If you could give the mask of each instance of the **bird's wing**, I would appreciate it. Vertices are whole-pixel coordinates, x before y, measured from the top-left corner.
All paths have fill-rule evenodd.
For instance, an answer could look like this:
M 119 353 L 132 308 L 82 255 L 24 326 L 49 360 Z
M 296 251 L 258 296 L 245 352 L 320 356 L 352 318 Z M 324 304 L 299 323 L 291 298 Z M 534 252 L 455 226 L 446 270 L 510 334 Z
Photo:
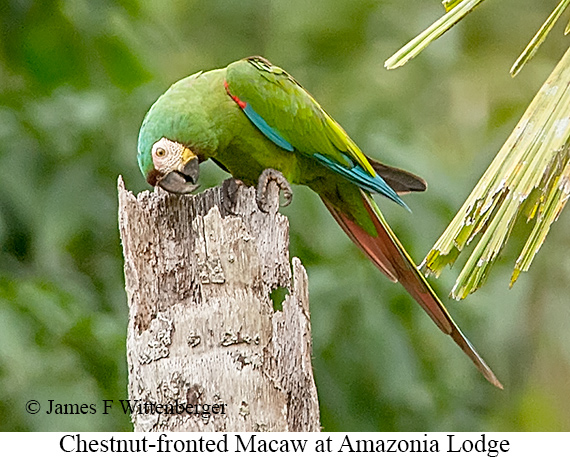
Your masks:
M 368 159 L 338 123 L 327 114 L 310 94 L 286 72 L 260 57 L 252 57 L 231 64 L 227 69 L 226 80 L 226 90 L 255 126 L 269 139 L 282 148 L 291 152 L 295 151 L 314 158 L 322 164 L 362 188 L 371 192 L 379 193 L 404 206 L 403 202 L 377 171 L 373 161 Z M 400 183 L 399 191 L 403 193 L 420 189 L 425 182 L 419 178 L 406 172 L 380 164 L 382 170 L 389 172 L 393 180 Z M 399 171 L 402 171 L 402 179 L 394 179 Z

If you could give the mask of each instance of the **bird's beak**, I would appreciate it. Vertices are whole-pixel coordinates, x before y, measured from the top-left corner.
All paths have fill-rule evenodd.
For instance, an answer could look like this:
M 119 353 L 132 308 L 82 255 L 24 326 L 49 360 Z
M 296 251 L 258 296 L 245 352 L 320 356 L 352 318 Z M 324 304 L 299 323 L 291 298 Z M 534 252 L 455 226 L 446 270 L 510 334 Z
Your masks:
M 198 181 L 199 175 L 199 158 L 195 156 L 187 161 L 183 168 L 180 170 L 174 170 L 168 173 L 158 180 L 157 184 L 165 190 L 172 193 L 181 194 L 185 194 L 190 193 L 199 187 Z

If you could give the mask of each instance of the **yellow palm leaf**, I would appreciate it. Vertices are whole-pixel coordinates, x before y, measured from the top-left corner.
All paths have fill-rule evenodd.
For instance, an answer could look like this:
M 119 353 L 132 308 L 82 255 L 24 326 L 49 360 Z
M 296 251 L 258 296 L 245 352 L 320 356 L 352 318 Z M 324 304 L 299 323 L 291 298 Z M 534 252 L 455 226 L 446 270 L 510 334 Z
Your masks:
M 490 268 L 504 246 L 516 221 L 524 216 L 528 222 L 534 222 L 533 229 L 516 262 L 511 282 L 511 287 L 521 271 L 527 271 L 553 223 L 561 212 L 570 194 L 570 50 L 568 50 L 535 97 L 503 146 L 460 210 L 423 261 L 422 268 L 429 274 L 439 275 L 444 266 L 453 264 L 461 251 L 477 236 L 481 236 L 460 274 L 452 291 L 452 296 L 457 299 L 464 298 L 483 284 Z

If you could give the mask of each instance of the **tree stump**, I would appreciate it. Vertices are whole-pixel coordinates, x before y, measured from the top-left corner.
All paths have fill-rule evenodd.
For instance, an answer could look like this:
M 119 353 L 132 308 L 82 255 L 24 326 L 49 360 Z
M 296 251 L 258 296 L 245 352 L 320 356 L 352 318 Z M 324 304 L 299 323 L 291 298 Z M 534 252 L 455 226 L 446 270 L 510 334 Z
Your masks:
M 262 212 L 257 206 L 254 189 L 236 185 L 230 179 L 223 184 L 238 187 L 231 202 L 222 201 L 223 188 L 217 187 L 194 196 L 172 195 L 160 190 L 140 193 L 137 197 L 127 190 L 119 176 L 119 224 L 124 256 L 125 281 L 129 307 L 127 350 L 129 373 L 129 397 L 135 431 L 320 431 L 317 394 L 311 366 L 311 344 L 307 276 L 299 258 L 289 263 L 288 220 L 278 212 L 279 196 L 277 186 L 270 184 L 270 211 Z M 282 304 L 282 310 L 274 310 L 271 292 L 284 287 L 289 292 Z

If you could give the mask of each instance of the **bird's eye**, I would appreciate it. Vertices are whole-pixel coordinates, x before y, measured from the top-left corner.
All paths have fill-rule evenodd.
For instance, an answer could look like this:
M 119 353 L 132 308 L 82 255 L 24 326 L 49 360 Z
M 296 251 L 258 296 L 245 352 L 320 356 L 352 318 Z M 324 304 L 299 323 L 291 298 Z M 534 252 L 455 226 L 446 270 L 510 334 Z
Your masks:
M 157 148 L 156 152 L 155 153 L 157 157 L 163 157 L 166 153 L 166 151 L 162 148 Z

